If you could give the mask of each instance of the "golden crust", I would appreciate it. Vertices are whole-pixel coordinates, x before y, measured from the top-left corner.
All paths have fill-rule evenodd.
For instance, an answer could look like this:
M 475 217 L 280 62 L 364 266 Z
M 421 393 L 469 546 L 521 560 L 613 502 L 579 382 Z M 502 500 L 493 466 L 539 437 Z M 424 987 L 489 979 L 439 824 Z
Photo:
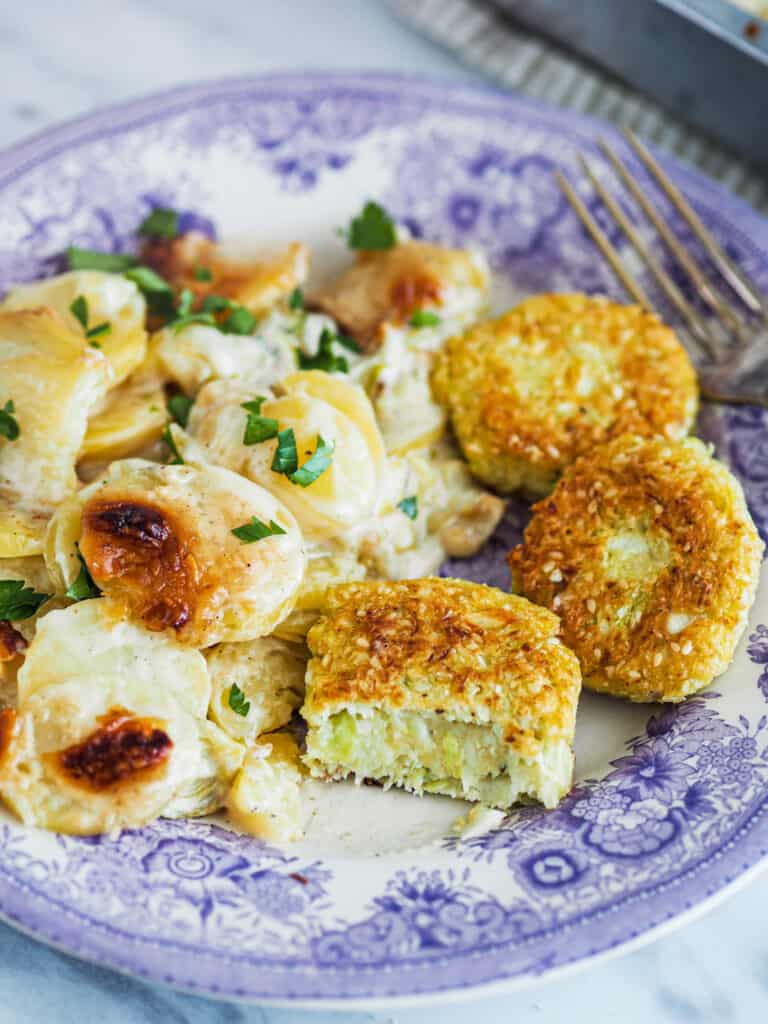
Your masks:
M 359 253 L 356 262 L 329 287 L 312 297 L 311 306 L 330 315 L 368 351 L 375 350 L 382 341 L 382 327 L 386 324 L 404 324 L 417 309 L 441 307 L 447 288 L 470 288 L 484 293 L 486 286 L 485 275 L 468 253 L 418 241 L 399 243 L 391 249 Z
M 623 436 L 592 450 L 568 469 L 552 495 L 536 504 L 523 541 L 509 557 L 517 590 L 559 614 L 562 621 L 564 642 L 578 655 L 587 687 L 638 701 L 677 701 L 706 685 L 728 667 L 757 588 L 763 546 L 748 512 L 740 485 L 724 465 L 711 458 L 705 446 L 695 438 L 679 442 Z
M 483 322 L 449 341 L 437 360 L 432 380 L 435 397 L 448 408 L 458 440 L 475 475 L 504 493 L 523 488 L 538 496 L 548 492 L 563 469 L 596 444 L 624 433 L 682 439 L 691 427 L 697 408 L 697 380 L 690 360 L 671 329 L 637 306 L 623 306 L 595 296 L 552 294 L 531 298 L 497 319 Z
M 503 730 L 505 740 L 523 757 L 535 757 L 545 744 L 556 738 L 572 739 L 580 681 L 577 660 L 558 640 L 559 623 L 557 616 L 522 599 L 487 586 L 463 580 L 428 578 L 417 581 L 347 583 L 330 589 L 324 614 L 309 632 L 307 640 L 313 656 L 307 674 L 308 695 L 302 713 L 308 721 L 353 704 L 419 712 L 445 713 L 450 719 L 481 724 L 493 723 Z

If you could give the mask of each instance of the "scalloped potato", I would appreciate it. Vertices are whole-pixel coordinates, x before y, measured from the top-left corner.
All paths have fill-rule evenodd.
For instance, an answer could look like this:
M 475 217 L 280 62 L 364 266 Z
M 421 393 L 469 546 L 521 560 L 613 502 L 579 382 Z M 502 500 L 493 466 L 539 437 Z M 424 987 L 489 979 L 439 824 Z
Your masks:
M 162 465 L 136 459 L 114 462 L 103 478 L 90 484 L 58 509 L 47 532 L 45 556 L 52 577 L 63 591 L 79 573 L 78 549 L 96 585 L 151 630 L 172 630 L 180 642 L 201 648 L 223 641 L 249 640 L 269 633 L 292 609 L 304 573 L 305 559 L 301 537 L 292 514 L 270 493 L 241 476 L 216 466 Z M 248 544 L 231 532 L 255 518 L 265 524 L 275 522 L 282 532 Z
M 147 341 L 145 326 L 146 304 L 143 296 L 134 283 L 121 275 L 90 270 L 69 272 L 13 288 L 0 305 L 0 310 L 27 310 L 40 307 L 50 308 L 61 316 L 69 328 L 77 334 L 83 334 L 83 326 L 69 308 L 78 297 L 86 299 L 88 314 L 88 327 L 94 327 L 107 322 L 110 326 L 109 331 L 98 337 L 97 345 L 108 360 L 113 370 L 113 384 L 120 384 L 139 366 L 145 357 Z
M 11 400 L 20 431 L 13 441 L 0 436 L 0 559 L 40 554 L 46 524 L 58 504 L 76 489 L 75 462 L 85 434 L 89 411 L 111 383 L 112 376 L 108 362 L 50 308 L 0 313 L 0 409 Z
M 203 655 L 125 619 L 119 607 L 110 599 L 93 599 L 43 617 L 19 675 L 19 708 L 3 711 L 0 763 L 0 795 L 24 822 L 75 834 L 88 834 L 138 826 L 179 805 L 186 814 L 207 813 L 220 803 L 243 757 L 243 749 L 211 733 L 218 728 L 204 719 L 211 688 Z

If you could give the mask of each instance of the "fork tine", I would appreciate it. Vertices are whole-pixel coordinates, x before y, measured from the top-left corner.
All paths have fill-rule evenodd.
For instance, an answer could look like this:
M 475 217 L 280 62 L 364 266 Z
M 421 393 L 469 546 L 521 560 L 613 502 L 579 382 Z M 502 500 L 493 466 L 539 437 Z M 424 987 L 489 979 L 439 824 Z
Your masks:
M 691 306 L 652 253 L 612 195 L 602 184 L 583 155 L 578 155 L 583 168 L 593 187 L 604 204 L 641 257 L 668 298 L 681 314 L 688 324 L 696 339 L 705 349 L 708 355 L 715 360 L 718 356 L 718 346 L 709 331 L 705 322 Z
M 569 182 L 560 171 L 555 171 L 555 179 L 563 194 L 602 253 L 628 293 L 635 301 L 649 311 L 654 312 L 654 306 L 640 285 L 625 267 L 618 253 Z
M 663 171 L 648 149 L 632 131 L 627 129 L 624 134 L 649 172 L 653 176 L 704 247 L 726 281 L 752 312 L 768 319 L 768 301 L 743 272 L 734 265 L 681 193 Z
M 687 272 L 702 299 L 726 321 L 738 336 L 739 340 L 743 339 L 743 323 L 729 307 L 722 301 L 690 254 L 673 233 L 643 191 L 640 185 L 614 151 L 605 141 L 600 140 L 599 145 L 604 154 L 610 162 L 614 170 L 648 217 L 678 262 Z

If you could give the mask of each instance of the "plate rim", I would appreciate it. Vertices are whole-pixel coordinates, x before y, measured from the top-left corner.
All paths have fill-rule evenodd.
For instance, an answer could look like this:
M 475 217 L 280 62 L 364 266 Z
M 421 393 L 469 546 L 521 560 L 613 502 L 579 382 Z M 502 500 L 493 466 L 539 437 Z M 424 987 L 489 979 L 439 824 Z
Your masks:
M 253 90 L 290 85 L 307 88 L 313 81 L 349 87 L 391 88 L 399 93 L 416 89 L 445 99 L 458 96 L 487 103 L 489 111 L 505 106 L 508 118 L 518 111 L 543 111 L 554 127 L 577 127 L 617 134 L 616 127 L 594 117 L 565 110 L 488 85 L 402 72 L 312 70 L 307 72 L 281 71 L 219 78 L 180 85 L 102 107 L 44 129 L 0 151 L 0 188 L 4 188 L 28 169 L 62 151 L 107 134 L 103 126 L 108 123 L 114 132 L 128 131 L 160 112 L 167 115 L 199 107 L 207 97 L 213 99 L 238 90 Z M 493 996 L 564 976 L 595 962 L 641 946 L 709 911 L 768 867 L 768 850 L 762 849 L 743 869 L 694 904 L 626 939 L 617 941 L 598 951 L 538 973 L 527 972 L 510 977 L 421 993 L 370 997 L 328 997 L 323 995 L 282 999 L 258 994 L 242 996 L 231 992 L 214 992 L 208 984 L 197 987 L 117 962 L 106 955 L 76 951 L 0 908 L 0 918 L 28 936 L 70 956 L 150 982 L 166 985 L 181 991 L 232 1001 L 298 1008 L 348 1009 L 431 1004 Z M 731 194 L 726 187 L 666 153 L 662 158 L 694 187 L 702 187 L 709 195 L 718 190 L 727 200 L 730 216 L 752 232 L 758 224 L 756 247 L 768 247 L 768 222 L 744 200 Z

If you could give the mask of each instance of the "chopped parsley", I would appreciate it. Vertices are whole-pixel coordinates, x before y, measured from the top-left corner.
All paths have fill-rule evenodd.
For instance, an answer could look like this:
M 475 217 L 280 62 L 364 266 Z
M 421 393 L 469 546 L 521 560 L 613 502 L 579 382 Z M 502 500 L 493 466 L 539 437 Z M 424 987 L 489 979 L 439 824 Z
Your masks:
M 23 581 L 15 580 L 0 580 L 0 621 L 15 621 L 28 618 L 35 614 L 41 605 L 49 599 L 50 595 L 35 592 L 32 588 L 26 587 Z
M 336 335 L 335 340 L 344 347 L 353 352 L 358 354 L 362 352 L 361 347 L 355 339 L 342 333 Z
M 231 530 L 232 534 L 238 538 L 242 543 L 252 543 L 266 538 L 272 536 L 282 535 L 287 534 L 285 530 L 272 520 L 268 524 L 262 523 L 257 517 L 253 516 L 249 522 L 242 525 Z
M 175 238 L 179 233 L 179 215 L 174 209 L 158 207 L 151 211 L 138 228 L 138 234 L 145 236 L 154 237 Z
M 170 429 L 170 424 L 167 423 L 162 435 L 162 439 L 166 444 L 168 446 L 173 457 L 170 461 L 170 465 L 177 465 L 184 464 L 184 460 L 179 451 Z
M 335 448 L 335 443 L 326 443 L 320 435 L 318 435 L 314 452 L 308 460 L 300 467 L 287 475 L 291 482 L 302 487 L 308 487 L 318 479 L 330 466 Z
M 0 435 L 10 441 L 14 441 L 20 436 L 20 430 L 18 422 L 14 415 L 15 409 L 13 400 L 8 400 L 0 411 Z
M 415 520 L 418 515 L 418 498 L 415 494 L 404 498 L 399 502 L 397 507 L 411 520 Z
M 178 393 L 171 396 L 168 400 L 166 406 L 168 412 L 174 421 L 183 428 L 187 427 L 190 412 L 191 408 L 194 403 L 193 399 L 182 393 Z
M 79 295 L 69 306 L 70 311 L 80 323 L 85 332 L 85 338 L 90 339 L 97 338 L 111 332 L 111 322 L 105 321 L 89 329 L 89 309 L 87 300 L 84 295 Z M 98 348 L 101 346 L 92 342 L 92 346 Z
M 210 313 L 199 312 L 177 317 L 165 325 L 173 328 L 174 334 L 178 334 L 183 329 L 192 324 L 200 324 L 213 327 L 217 326 L 215 319 Z
M 352 220 L 346 233 L 346 240 L 350 249 L 367 251 L 384 250 L 394 247 L 397 242 L 397 229 L 394 221 L 383 207 L 376 202 L 368 201 L 363 208 L 362 212 Z
M 243 692 L 236 683 L 233 683 L 230 688 L 228 699 L 228 705 L 235 713 L 243 717 L 247 717 L 251 706 L 250 702 L 246 700 Z
M 298 456 L 295 435 L 292 428 L 287 428 L 277 433 L 278 442 L 270 468 L 275 472 L 289 475 L 298 469 Z
M 319 370 L 330 373 L 335 372 L 347 373 L 349 369 L 348 360 L 343 356 L 334 355 L 333 345 L 337 341 L 341 339 L 327 328 L 324 328 L 320 336 L 317 353 L 310 357 L 299 349 L 297 353 L 299 366 L 301 370 Z
M 121 273 L 137 266 L 138 260 L 133 255 L 122 253 L 113 253 L 74 247 L 69 247 L 66 251 L 67 264 L 70 270 L 94 270 Z
M 131 268 L 124 271 L 124 276 L 133 282 L 145 296 L 153 297 L 162 295 L 167 296 L 172 294 L 173 290 L 170 284 L 149 267 L 135 265 Z
M 219 312 L 229 308 L 232 304 L 231 300 L 224 296 L 216 294 L 212 294 L 205 297 L 201 307 L 202 311 L 212 313 Z
M 194 276 L 197 281 L 205 282 L 209 282 L 213 279 L 213 274 L 210 268 L 198 265 L 194 269 Z
M 246 410 L 248 414 L 243 440 L 244 445 L 254 445 L 278 436 L 278 420 L 260 416 L 262 403 L 266 400 L 263 396 L 258 396 L 253 400 L 242 404 L 242 408 Z
M 441 319 L 439 315 L 433 312 L 419 309 L 413 312 L 409 320 L 409 325 L 418 328 L 438 326 L 441 322 Z
M 296 286 L 290 294 L 288 300 L 289 309 L 293 311 L 300 311 L 304 309 L 304 297 L 303 292 L 300 286 Z
M 66 596 L 78 601 L 101 596 L 101 592 L 94 582 L 83 558 L 78 550 L 78 555 L 81 565 L 79 573 L 76 579 L 66 590 Z
M 241 335 L 251 335 L 256 327 L 257 319 L 249 310 L 242 306 L 232 305 L 230 316 L 219 325 L 221 330 L 225 333 Z
M 82 295 L 78 295 L 69 306 L 69 310 L 76 318 L 84 329 L 88 329 L 89 313 L 87 299 Z

